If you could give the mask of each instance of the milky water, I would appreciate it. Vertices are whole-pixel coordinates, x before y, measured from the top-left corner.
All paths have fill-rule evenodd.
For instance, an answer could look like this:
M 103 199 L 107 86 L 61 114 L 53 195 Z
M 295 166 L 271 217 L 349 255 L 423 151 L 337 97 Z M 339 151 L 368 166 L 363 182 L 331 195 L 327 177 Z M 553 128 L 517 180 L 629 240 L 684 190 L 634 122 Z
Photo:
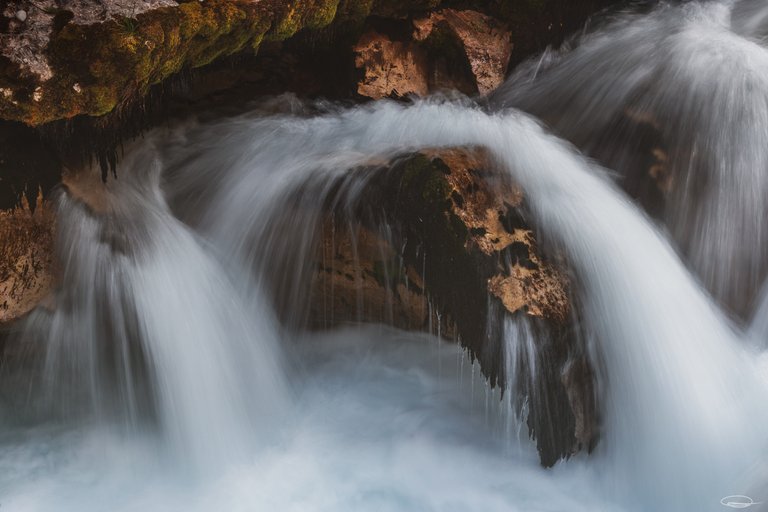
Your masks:
M 491 97 L 494 107 L 513 106 L 543 118 L 557 132 L 616 171 L 632 194 L 658 196 L 658 188 L 666 189 L 660 215 L 690 265 L 714 296 L 733 313 L 746 318 L 756 304 L 756 295 L 768 269 L 768 177 L 764 171 L 768 166 L 768 53 L 764 44 L 768 35 L 768 8 L 763 0 L 745 0 L 733 2 L 662 2 L 652 13 L 615 15 L 607 26 L 575 42 L 571 51 L 548 52 L 522 67 Z M 657 166 L 659 185 L 649 185 L 653 164 Z
M 353 108 L 279 100 L 240 117 L 158 130 L 128 150 L 120 180 L 112 183 L 106 212 L 92 212 L 65 195 L 60 200 L 60 258 L 65 273 L 54 313 L 37 312 L 26 333 L 37 342 L 39 378 L 22 387 L 33 409 L 29 417 L 14 418 L 18 406 L 9 398 L 0 441 L 0 507 L 20 510 L 722 510 L 721 498 L 737 494 L 768 501 L 767 367 L 761 344 L 763 310 L 759 308 L 749 332 L 732 324 L 688 269 L 698 251 L 717 262 L 718 278 L 741 280 L 729 254 L 722 253 L 721 223 L 755 235 L 734 241 L 748 260 L 763 250 L 760 226 L 743 222 L 760 214 L 762 117 L 750 95 L 736 94 L 708 119 L 730 126 L 707 154 L 732 162 L 736 142 L 754 159 L 715 191 L 675 199 L 692 203 L 691 212 L 707 216 L 702 204 L 725 204 L 716 225 L 708 221 L 696 228 L 715 235 L 702 237 L 680 257 L 667 237 L 614 182 L 611 175 L 520 111 L 483 109 L 469 101 L 433 99 L 408 105 L 384 102 Z M 438 344 L 426 337 L 372 328 L 305 336 L 276 322 L 272 291 L 281 290 L 284 302 L 298 311 L 320 215 L 338 179 L 343 179 L 342 202 L 356 198 L 369 176 L 349 172 L 416 148 L 479 145 L 486 147 L 496 168 L 522 186 L 541 236 L 564 252 L 574 272 L 600 398 L 602 434 L 596 450 L 544 471 L 509 398 L 487 388 L 479 372 L 454 345 Z M 749 74 L 749 91 L 759 91 L 764 49 L 758 45 L 761 23 L 744 23 L 744 12 L 763 12 L 760 4 L 740 5 L 732 15 L 739 34 L 730 31 L 730 6 L 712 2 L 686 4 L 675 18 L 667 5 L 645 18 L 628 18 L 590 43 L 595 47 L 648 31 L 680 37 L 691 64 L 714 49 L 750 57 L 729 70 L 731 78 Z M 522 320 L 508 319 L 502 344 L 514 391 L 515 370 L 525 368 L 535 375 L 535 339 Z M 679 80 L 693 87 L 720 82 L 691 66 L 678 69 Z M 684 129 L 707 132 L 712 127 L 692 115 Z M 733 104 L 750 114 L 736 123 Z M 618 76 L 642 71 L 631 67 L 612 70 Z M 706 168 L 716 178 L 730 166 Z M 590 102 L 610 95 L 593 89 Z

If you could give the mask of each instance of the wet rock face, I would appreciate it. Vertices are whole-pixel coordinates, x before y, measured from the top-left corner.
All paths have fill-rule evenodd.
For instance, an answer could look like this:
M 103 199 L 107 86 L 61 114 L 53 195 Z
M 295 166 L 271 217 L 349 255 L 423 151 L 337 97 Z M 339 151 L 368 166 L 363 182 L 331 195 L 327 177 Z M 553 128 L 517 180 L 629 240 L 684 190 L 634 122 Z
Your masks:
M 371 5 L 364 9 L 336 0 L 213 0 L 182 2 L 166 0 L 13 0 L 6 4 L 0 28 L 4 43 L 0 48 L 0 118 L 37 125 L 82 114 L 101 116 L 146 95 L 151 85 L 159 83 L 182 70 L 206 65 L 224 56 L 240 52 L 254 53 L 264 41 L 280 41 L 292 36 L 302 29 L 315 30 L 328 25 L 337 17 L 367 16 Z M 27 12 L 24 22 L 17 18 L 15 12 Z
M 523 312 L 528 315 L 564 323 L 569 316 L 568 281 L 566 275 L 542 256 L 530 225 L 525 220 L 524 197 L 521 190 L 513 185 L 506 185 L 506 193 L 500 194 L 492 187 L 498 186 L 501 179 L 493 173 L 482 151 L 442 150 L 426 154 L 444 164 L 451 170 L 445 178 L 450 187 L 451 209 L 467 228 L 470 239 L 468 246 L 478 249 L 487 256 L 498 255 L 503 261 L 502 270 L 488 279 L 488 291 L 499 300 L 509 313 Z
M 30 204 L 24 198 L 22 206 L 9 210 L 0 211 L 0 324 L 6 323 L 23 316 L 39 304 L 50 292 L 53 280 L 53 232 L 54 216 L 48 203 L 39 195 L 33 212 Z
M 325 329 L 347 322 L 381 322 L 405 329 L 427 331 L 461 343 L 480 364 L 491 384 L 505 388 L 509 385 L 500 325 L 506 316 L 525 318 L 536 336 L 536 370 L 524 368 L 515 387 L 529 397 L 529 428 L 538 445 L 543 465 L 549 466 L 578 451 L 592 449 L 598 436 L 592 372 L 571 321 L 573 314 L 565 261 L 542 250 L 528 221 L 523 192 L 493 168 L 482 149 L 460 148 L 423 151 L 401 157 L 379 169 L 365 169 L 376 176 L 367 183 L 352 217 L 349 212 L 330 212 L 323 227 L 310 302 L 312 326 Z
M 428 42 L 433 41 L 433 47 L 445 44 L 445 40 L 452 40 L 458 44 L 470 67 L 479 94 L 486 94 L 500 85 L 504 80 L 513 46 L 511 33 L 506 25 L 495 19 L 475 11 L 465 10 L 444 9 L 430 14 L 428 17 L 415 19 L 413 23 L 415 28 L 413 36 L 415 41 Z
M 355 46 L 355 66 L 363 71 L 364 76 L 359 83 L 357 91 L 360 95 L 376 99 L 390 96 L 403 97 L 410 95 L 424 96 L 429 92 L 428 76 L 429 72 L 426 54 L 423 50 L 405 42 L 393 41 L 387 36 L 374 32 L 369 32 L 362 37 Z
M 312 291 L 310 303 L 310 325 L 316 328 L 327 329 L 348 322 L 383 323 L 407 330 L 431 332 L 448 339 L 455 339 L 456 329 L 449 319 L 440 316 L 430 302 L 421 274 L 413 265 L 406 264 L 402 257 L 384 234 L 358 223 L 338 222 L 329 218 L 324 224 L 321 242 L 312 279 Z
M 503 83 L 512 49 L 512 35 L 507 26 L 495 19 L 476 11 L 466 10 L 442 9 L 426 16 L 416 18 L 399 29 L 400 34 L 388 35 L 372 30 L 363 35 L 354 47 L 356 67 L 362 72 L 363 76 L 358 85 L 358 94 L 375 99 L 413 95 L 425 95 L 429 92 L 439 90 L 458 90 L 466 94 L 486 94 Z M 401 32 L 405 30 L 410 32 L 405 38 Z

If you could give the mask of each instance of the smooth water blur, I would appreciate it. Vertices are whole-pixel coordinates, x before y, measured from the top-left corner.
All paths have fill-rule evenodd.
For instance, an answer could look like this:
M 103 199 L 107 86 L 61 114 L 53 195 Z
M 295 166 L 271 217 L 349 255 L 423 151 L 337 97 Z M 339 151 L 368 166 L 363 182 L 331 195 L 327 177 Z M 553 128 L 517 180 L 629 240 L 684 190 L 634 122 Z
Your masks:
M 161 510 L 165 512 L 278 510 L 285 511 L 326 511 L 485 510 L 492 512 L 547 510 L 624 510 L 601 497 L 585 460 L 576 460 L 551 472 L 540 467 L 532 444 L 513 451 L 500 435 L 505 414 L 496 395 L 487 399 L 482 376 L 455 344 L 445 344 L 438 350 L 434 338 L 369 329 L 334 332 L 302 341 L 296 351 L 307 370 L 296 377 L 301 391 L 293 405 L 295 418 L 282 426 L 278 440 L 241 463 L 233 464 L 215 477 L 189 478 L 180 467 L 157 455 L 153 439 L 120 437 L 96 428 L 76 431 L 39 430 L 3 433 L 0 451 L 0 492 L 2 508 L 16 512 L 51 510 L 66 512 Z
M 193 471 L 206 471 L 231 461 L 258 444 L 253 437 L 271 432 L 279 422 L 290 395 L 277 348 L 276 324 L 257 287 L 252 288 L 248 298 L 241 296 L 205 243 L 170 214 L 159 189 L 159 169 L 152 142 L 127 155 L 125 164 L 132 171 L 107 191 L 106 212 L 96 213 L 64 192 L 60 197 L 57 221 L 59 233 L 58 256 L 63 269 L 61 289 L 54 312 L 37 311 L 28 322 L 26 344 L 39 360 L 39 368 L 26 371 L 39 378 L 30 383 L 34 405 L 54 410 L 67 420 L 116 424 L 127 430 L 145 430 L 148 420 L 155 420 L 170 452 L 186 461 Z
M 720 510 L 723 496 L 743 494 L 768 502 L 768 432 L 765 298 L 747 330 L 729 320 L 732 293 L 756 296 L 765 261 L 763 224 L 768 144 L 768 86 L 760 23 L 746 23 L 747 12 L 764 12 L 756 3 L 690 2 L 678 7 L 664 4 L 646 16 L 628 15 L 589 37 L 569 55 L 544 57 L 534 75 L 523 69 L 487 108 L 466 99 L 431 99 L 405 105 L 386 101 L 350 108 L 280 98 L 237 118 L 189 123 L 154 132 L 128 151 L 119 182 L 112 182 L 105 212 L 91 211 L 64 193 L 59 203 L 59 256 L 64 273 L 55 311 L 35 314 L 26 334 L 45 348 L 38 380 L 26 390 L 38 415 L 55 410 L 60 421 L 39 421 L 36 427 L 7 426 L 1 431 L 0 506 L 14 510 L 535 510 Z M 535 336 L 522 319 L 507 319 L 501 344 L 510 393 L 502 400 L 457 349 L 399 333 L 353 330 L 298 338 L 318 228 L 329 201 L 351 209 L 371 176 L 364 169 L 420 147 L 485 146 L 495 168 L 523 188 L 540 239 L 563 252 L 574 274 L 591 364 L 597 373 L 602 436 L 595 452 L 542 471 L 526 434 L 525 394 L 538 374 Z M 600 143 L 618 147 L 612 166 L 619 173 L 633 162 L 621 150 L 635 128 L 614 121 L 630 108 L 659 117 L 678 185 L 670 198 L 670 239 L 613 180 L 615 176 L 585 157 L 559 135 L 590 152 Z M 510 104 L 527 109 L 552 124 L 556 135 Z M 704 287 L 729 306 L 725 313 Z
M 735 2 L 710 1 L 662 3 L 648 15 L 631 14 L 617 15 L 605 27 L 574 42 L 572 51 L 548 53 L 521 67 L 490 99 L 495 108 L 518 107 L 544 120 L 554 131 L 616 171 L 629 194 L 651 196 L 652 207 L 661 209 L 661 217 L 692 268 L 713 295 L 740 318 L 748 317 L 755 305 L 755 297 L 768 273 L 768 108 L 768 49 L 765 45 L 767 10 L 765 0 L 743 0 Z

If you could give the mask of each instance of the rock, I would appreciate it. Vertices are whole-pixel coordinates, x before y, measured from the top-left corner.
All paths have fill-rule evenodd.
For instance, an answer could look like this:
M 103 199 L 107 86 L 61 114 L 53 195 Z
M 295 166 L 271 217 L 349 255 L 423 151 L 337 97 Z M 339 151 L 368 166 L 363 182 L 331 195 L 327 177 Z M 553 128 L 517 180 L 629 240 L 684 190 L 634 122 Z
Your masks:
M 504 80 L 513 46 L 511 33 L 506 25 L 493 18 L 472 10 L 443 9 L 431 14 L 427 17 L 414 20 L 414 32 L 413 37 L 415 41 L 427 41 L 434 39 L 454 38 L 458 41 L 469 64 L 479 93 L 486 94 L 498 87 Z
M 354 47 L 356 68 L 363 70 L 364 76 L 358 85 L 358 93 L 369 98 L 378 99 L 386 97 L 403 97 L 413 94 L 422 96 L 428 94 L 428 84 L 427 80 L 428 72 L 426 53 L 423 49 L 411 44 L 391 40 L 387 37 L 376 32 L 369 32 L 361 37 Z
M 562 458 L 593 447 L 598 435 L 594 380 L 579 337 L 570 320 L 573 316 L 565 260 L 544 253 L 537 243 L 534 230 L 528 222 L 523 192 L 494 169 L 484 151 L 476 148 L 423 150 L 360 171 L 370 178 L 353 208 L 346 198 L 328 204 L 345 204 L 344 210 L 328 212 L 320 241 L 310 303 L 312 326 L 325 329 L 347 322 L 384 322 L 403 329 L 427 331 L 461 343 L 478 362 L 492 386 L 507 387 L 504 346 L 498 327 L 506 316 L 524 317 L 534 331 L 536 343 L 536 371 L 518 376 L 529 403 L 528 425 L 539 449 L 542 465 L 551 466 Z
M 422 95 L 439 90 L 457 90 L 467 94 L 487 94 L 503 82 L 512 49 L 511 32 L 500 22 L 477 11 L 444 9 L 413 20 L 407 40 L 394 40 L 389 36 L 372 30 L 363 35 L 354 47 L 356 67 L 363 72 L 363 79 L 359 82 L 357 91 L 360 95 L 375 99 L 386 97 L 403 97 L 411 94 Z
M 418 331 L 430 331 L 436 333 L 438 323 L 442 322 L 440 334 L 447 339 L 454 339 L 455 327 L 445 318 L 441 319 L 430 303 L 420 273 L 411 265 L 407 265 L 388 240 L 377 234 L 375 230 L 359 224 L 340 223 L 329 218 L 325 221 L 312 284 L 312 295 L 310 301 L 310 324 L 316 328 L 326 329 L 348 322 L 385 323 L 405 330 Z
M 365 17 L 371 11 L 370 3 L 364 8 L 335 0 L 207 0 L 203 2 L 178 2 L 171 0 L 73 0 L 63 3 L 56 0 L 38 0 L 27 14 L 26 23 L 9 28 L 0 47 L 0 89 L 11 93 L 0 95 L 0 119 L 19 121 L 34 126 L 83 114 L 101 116 L 146 95 L 150 87 L 185 69 L 204 66 L 224 56 L 240 52 L 255 52 L 264 41 L 279 41 L 291 37 L 301 30 L 319 30 L 338 18 L 344 20 L 352 16 Z M 24 0 L 11 0 L 5 4 L 3 14 L 10 17 L 27 4 Z
M 24 197 L 22 206 L 10 210 L 0 211 L 0 324 L 16 320 L 37 306 L 50 292 L 52 286 L 53 246 L 53 215 L 50 205 L 43 201 L 42 194 L 39 194 L 34 212 Z
M 439 159 L 452 170 L 445 178 L 451 188 L 452 210 L 465 225 L 473 242 L 486 256 L 506 252 L 512 256 L 506 272 L 495 275 L 488 280 L 488 291 L 500 300 L 510 313 L 522 311 L 529 315 L 565 322 L 569 314 L 568 283 L 566 276 L 555 267 L 543 260 L 537 248 L 534 234 L 528 225 L 519 217 L 523 207 L 523 194 L 517 187 L 510 187 L 505 195 L 497 194 L 477 177 L 479 170 L 490 169 L 483 151 L 442 150 L 435 152 L 426 152 L 430 157 Z M 509 221 L 512 216 L 517 222 Z
M 359 35 L 366 20 L 379 19 L 384 25 L 407 23 L 406 38 L 378 30 L 396 53 L 418 53 L 413 43 L 427 52 L 428 73 L 416 73 L 419 86 L 411 89 L 421 91 L 425 78 L 431 90 L 456 89 L 468 94 L 489 92 L 503 78 L 513 44 L 507 24 L 514 28 L 516 52 L 529 52 L 562 36 L 563 27 L 576 28 L 590 12 L 614 0 L 593 0 L 577 6 L 563 0 L 544 0 L 531 3 L 465 1 L 466 10 L 444 9 L 424 15 L 444 3 L 440 0 L 405 1 L 399 0 L 207 0 L 200 2 L 166 0 L 45 0 L 9 0 L 1 5 L 0 14 L 10 21 L 0 26 L 0 119 L 19 121 L 36 126 L 81 115 L 96 116 L 142 108 L 137 100 L 147 97 L 152 86 L 190 69 L 202 67 L 230 55 L 253 54 L 266 42 L 301 39 L 304 48 L 312 48 L 320 41 L 346 41 Z M 408 93 L 402 85 L 390 88 L 401 95 Z M 319 37 L 293 37 L 313 30 Z M 419 16 L 413 25 L 408 21 L 415 13 Z M 382 95 L 376 87 L 370 94 Z M 473 6 L 486 14 L 470 10 Z
M 27 15 L 26 11 L 22 10 L 18 10 L 15 15 L 16 19 L 18 19 L 22 23 L 26 21 L 27 17 Z

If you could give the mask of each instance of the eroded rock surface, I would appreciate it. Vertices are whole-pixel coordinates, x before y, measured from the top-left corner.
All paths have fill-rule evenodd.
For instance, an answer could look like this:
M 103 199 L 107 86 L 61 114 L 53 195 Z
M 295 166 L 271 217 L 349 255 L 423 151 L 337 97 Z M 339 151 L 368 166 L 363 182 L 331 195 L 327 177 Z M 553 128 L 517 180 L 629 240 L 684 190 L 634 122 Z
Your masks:
M 34 212 L 25 198 L 21 206 L 11 210 L 0 211 L 0 323 L 5 323 L 23 316 L 39 304 L 50 292 L 53 280 L 53 230 L 54 216 L 48 203 L 39 195 Z
M 486 94 L 500 85 L 504 80 L 513 46 L 511 33 L 506 25 L 496 19 L 473 10 L 442 9 L 423 17 L 417 17 L 407 27 L 411 30 L 407 39 L 399 40 L 373 30 L 363 35 L 354 47 L 356 67 L 362 71 L 363 77 L 358 85 L 358 93 L 369 98 L 402 97 L 413 94 L 422 95 L 438 90 L 458 90 L 466 94 Z
M 427 331 L 458 342 L 478 361 L 491 384 L 506 388 L 513 377 L 521 381 L 513 386 L 529 395 L 529 426 L 539 448 L 542 463 L 548 466 L 565 456 L 594 447 L 598 433 L 592 373 L 571 320 L 573 316 L 565 261 L 556 255 L 545 254 L 537 243 L 534 228 L 528 221 L 523 192 L 492 166 L 484 151 L 477 148 L 424 150 L 363 171 L 364 175 L 374 174 L 362 192 L 353 219 L 348 212 L 330 212 L 324 226 L 316 262 L 311 303 L 312 325 L 324 329 L 348 322 L 382 322 L 405 329 Z M 508 375 L 503 337 L 504 318 L 510 316 L 525 322 L 536 341 L 535 368 L 523 368 L 519 375 Z
M 453 37 L 459 44 L 471 68 L 478 92 L 483 95 L 493 90 L 504 81 L 513 46 L 511 33 L 508 27 L 499 21 L 476 11 L 468 10 L 443 9 L 431 14 L 427 17 L 414 20 L 414 33 L 413 37 L 415 41 L 428 41 L 432 38 L 439 40 Z
M 322 238 L 312 284 L 312 297 L 310 303 L 310 323 L 317 328 L 329 328 L 348 322 L 383 323 L 407 330 L 426 331 L 451 339 L 456 335 L 455 327 L 445 318 L 441 318 L 430 303 L 421 273 L 412 265 L 406 264 L 392 243 L 374 229 L 359 224 L 337 223 L 329 218 L 324 224 Z
M 429 71 L 426 52 L 422 49 L 406 42 L 393 41 L 387 36 L 374 31 L 366 34 L 359 40 L 355 47 L 355 63 L 358 68 L 363 70 L 364 75 L 358 85 L 357 92 L 363 96 L 376 99 L 390 96 L 403 97 L 410 95 L 425 95 L 429 92 L 428 75 Z
M 363 8 L 335 0 L 213 0 L 182 2 L 167 0 L 13 0 L 5 5 L 0 32 L 4 44 L 0 48 L 0 118 L 37 125 L 82 114 L 100 116 L 145 95 L 151 85 L 159 83 L 183 69 L 204 66 L 224 56 L 246 51 L 255 52 L 264 40 L 279 41 L 290 37 L 303 29 L 318 29 L 329 25 L 335 17 L 366 16 L 372 5 Z M 27 13 L 24 22 L 14 16 L 19 10 Z

